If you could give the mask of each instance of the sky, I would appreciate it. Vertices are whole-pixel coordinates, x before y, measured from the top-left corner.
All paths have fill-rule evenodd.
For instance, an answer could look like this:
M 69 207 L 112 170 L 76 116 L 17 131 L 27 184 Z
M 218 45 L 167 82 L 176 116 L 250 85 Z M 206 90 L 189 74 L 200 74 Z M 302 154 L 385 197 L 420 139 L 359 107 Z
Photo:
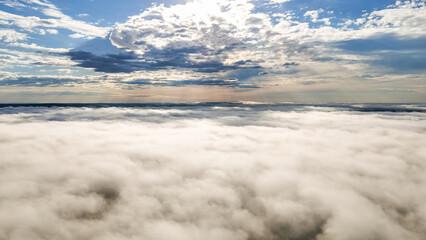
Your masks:
M 0 102 L 210 102 L 235 101 L 312 103 L 331 102 L 426 102 L 426 2 L 421 0 L 403 1 L 377 0 L 338 1 L 334 0 L 242 0 L 228 1 L 224 0 L 128 1 L 98 0 L 0 0 Z

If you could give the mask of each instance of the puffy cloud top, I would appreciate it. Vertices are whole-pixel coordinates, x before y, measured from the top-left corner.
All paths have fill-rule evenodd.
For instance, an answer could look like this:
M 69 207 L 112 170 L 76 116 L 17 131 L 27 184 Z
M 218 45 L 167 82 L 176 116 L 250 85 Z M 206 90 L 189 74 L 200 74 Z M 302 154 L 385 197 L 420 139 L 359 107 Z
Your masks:
M 265 33 L 270 25 L 269 18 L 267 15 L 260 13 L 252 13 L 254 6 L 246 0 L 230 1 L 215 0 L 211 1 L 203 0 L 195 0 L 185 4 L 166 7 L 164 5 L 154 6 L 148 9 L 139 15 L 131 17 L 126 23 L 117 25 L 111 34 L 110 38 L 113 44 L 118 47 L 136 51 L 140 53 L 144 53 L 153 47 L 157 49 L 172 48 L 184 48 L 201 47 L 216 51 L 225 48 L 234 44 L 251 43 L 257 43 L 262 36 L 258 33 Z
M 247 240 L 251 239 L 334 240 L 370 239 L 389 240 L 422 240 L 426 233 L 426 159 L 425 109 L 413 106 L 353 106 L 348 108 L 336 107 L 291 106 L 207 105 L 198 106 L 116 107 L 0 107 L 0 239 L 16 240 L 31 239 L 144 239 L 153 240 L 182 239 L 228 239 Z

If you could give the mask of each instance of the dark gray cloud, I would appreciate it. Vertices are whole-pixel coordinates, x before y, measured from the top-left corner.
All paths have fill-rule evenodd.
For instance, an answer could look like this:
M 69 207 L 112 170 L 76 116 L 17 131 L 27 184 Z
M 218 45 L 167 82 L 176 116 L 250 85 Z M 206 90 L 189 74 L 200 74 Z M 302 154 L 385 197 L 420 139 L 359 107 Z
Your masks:
M 148 63 L 144 62 L 139 59 L 134 55 L 130 54 L 108 54 L 99 56 L 89 52 L 81 51 L 71 51 L 65 54 L 70 56 L 71 60 L 78 62 L 77 66 L 87 68 L 91 68 L 98 72 L 113 73 L 128 73 L 149 68 L 152 70 L 156 70 Z
M 182 47 L 172 46 L 159 49 L 151 45 L 147 45 L 148 49 L 143 56 L 121 50 L 111 45 L 108 39 L 94 39 L 80 47 L 76 48 L 65 54 L 78 63 L 78 66 L 93 69 L 98 72 L 113 73 L 128 73 L 138 71 L 155 71 L 165 69 L 184 69 L 191 70 L 195 72 L 212 73 L 241 69 L 259 69 L 261 66 L 255 65 L 249 60 L 245 61 L 239 61 L 230 65 L 224 65 L 220 59 L 216 60 L 208 58 L 204 59 L 192 60 L 190 57 L 191 54 L 200 54 L 200 56 L 218 56 L 239 46 L 235 44 L 231 44 L 223 49 L 213 50 L 200 46 Z
M 300 82 L 300 84 L 305 85 L 312 85 L 317 84 L 324 83 L 327 81 L 304 81 Z
M 259 87 L 253 84 L 242 83 L 236 80 L 224 80 L 216 79 L 208 80 L 210 79 L 204 80 L 178 80 L 180 81 L 174 80 L 170 81 L 166 80 L 157 81 L 147 80 L 142 79 L 140 80 L 127 81 L 125 82 L 119 81 L 115 82 L 118 83 L 130 85 L 139 85 L 144 86 L 142 85 L 164 86 L 173 86 L 177 87 L 182 86 L 220 86 L 229 87 L 250 88 L 259 88 Z
M 47 77 L 43 77 L 33 76 L 31 77 L 24 77 L 10 78 L 12 79 L 7 78 L 2 80 L 0 80 L 0 86 L 11 86 L 32 87 L 40 87 L 57 86 L 70 85 L 83 83 L 82 79 L 76 78 L 69 78 Z
M 300 64 L 293 62 L 287 62 L 281 65 L 287 68 L 291 66 L 297 66 Z

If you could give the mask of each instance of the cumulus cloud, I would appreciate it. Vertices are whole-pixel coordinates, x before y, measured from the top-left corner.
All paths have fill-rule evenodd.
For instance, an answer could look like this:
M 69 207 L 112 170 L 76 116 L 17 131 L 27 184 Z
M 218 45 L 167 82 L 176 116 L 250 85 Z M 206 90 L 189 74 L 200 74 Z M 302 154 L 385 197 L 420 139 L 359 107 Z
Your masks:
M 216 72 L 250 68 L 256 68 L 265 64 L 263 59 L 267 53 L 271 53 L 267 46 L 261 46 L 267 43 L 267 38 L 271 36 L 272 24 L 268 15 L 264 13 L 253 12 L 254 4 L 247 0 L 231 1 L 214 0 L 216 1 L 197 0 L 182 4 L 167 7 L 163 5 L 154 6 L 136 16 L 131 16 L 127 22 L 116 26 L 111 33 L 110 38 L 112 44 L 117 47 L 142 56 L 148 62 L 152 62 L 157 66 L 164 67 L 187 68 L 204 72 Z
M 369 106 L 335 107 L 240 105 L 204 105 L 195 106 L 177 106 L 163 105 L 139 107 L 103 107 L 99 108 L 58 106 L 34 107 L 0 107 L 0 223 L 0 239 L 8 239 L 243 239 L 416 239 L 420 240 L 426 234 L 425 149 L 425 111 L 415 106 Z M 386 112 L 367 112 L 374 109 Z
M 126 23 L 118 25 L 112 32 L 110 39 L 115 46 L 135 51 L 142 54 L 151 49 L 152 47 L 157 49 L 172 48 L 180 48 L 205 47 L 212 51 L 219 50 L 225 50 L 225 48 L 233 44 L 242 44 L 243 39 L 252 38 L 256 43 L 258 28 L 255 33 L 253 28 L 257 25 L 263 26 L 268 23 L 267 15 L 261 13 L 257 14 L 252 13 L 254 5 L 245 0 L 241 0 L 232 2 L 217 0 L 212 1 L 198 0 L 196 1 L 191 1 L 183 5 L 175 5 L 168 7 L 161 5 L 151 7 L 139 15 L 131 17 Z
M 258 2 L 245 0 L 231 1 L 217 0 L 213 1 L 195 0 L 169 6 L 155 5 L 136 15 L 129 18 L 127 22 L 115 25 L 111 33 L 109 39 L 114 46 L 135 55 L 131 63 L 121 59 L 111 62 L 115 67 L 110 68 L 100 64 L 97 59 L 115 60 L 108 56 L 86 54 L 88 59 L 73 57 L 82 66 L 92 66 L 96 71 L 117 73 L 121 72 L 152 71 L 175 69 L 194 72 L 193 76 L 197 75 L 196 72 L 225 73 L 225 80 L 231 76 L 240 81 L 250 80 L 261 84 L 283 84 L 281 80 L 283 75 L 293 75 L 302 81 L 311 81 L 313 77 L 328 78 L 332 79 L 335 74 L 341 76 L 343 71 L 348 78 L 361 75 L 361 72 L 402 73 L 397 71 L 389 72 L 388 68 L 396 64 L 379 62 L 390 57 L 382 52 L 377 52 L 368 59 L 355 53 L 332 47 L 333 43 L 361 39 L 371 39 L 392 35 L 404 40 L 424 38 L 425 30 L 421 22 L 424 18 L 424 1 L 415 1 L 393 4 L 384 9 L 366 13 L 360 18 L 340 23 L 332 16 L 333 11 L 326 12 L 322 9 L 305 11 L 304 17 L 298 18 L 291 10 L 283 14 L 260 11 Z M 284 64 L 288 62 L 299 62 L 301 66 L 291 70 Z M 324 58 L 339 61 L 338 65 L 330 61 L 323 61 Z M 421 58 L 421 56 L 408 61 L 408 65 Z M 310 23 L 325 23 L 318 26 Z M 328 14 L 321 19 L 320 14 Z

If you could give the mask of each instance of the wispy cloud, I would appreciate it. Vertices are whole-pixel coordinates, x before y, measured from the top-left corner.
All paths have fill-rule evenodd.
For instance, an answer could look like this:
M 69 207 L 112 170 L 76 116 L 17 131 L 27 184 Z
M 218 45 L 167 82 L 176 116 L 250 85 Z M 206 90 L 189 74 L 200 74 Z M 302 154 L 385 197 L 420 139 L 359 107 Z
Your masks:
M 40 1 L 32 0 L 30 1 L 23 1 L 19 6 L 31 7 L 33 5 L 37 6 L 36 10 L 40 10 L 45 16 L 52 18 L 42 18 L 35 16 L 22 16 L 17 14 L 9 13 L 4 11 L 0 11 L 0 20 L 8 21 L 9 25 L 13 25 L 27 31 L 32 31 L 36 27 L 42 27 L 54 29 L 60 28 L 63 29 L 67 29 L 88 38 L 99 37 L 105 37 L 109 30 L 109 28 L 103 27 L 98 27 L 83 21 L 73 19 L 73 18 L 65 14 L 53 4 L 48 1 Z
M 64 53 L 69 52 L 70 49 L 62 48 L 48 48 L 41 46 L 39 46 L 33 43 L 31 44 L 19 43 L 14 42 L 7 45 L 10 46 L 16 47 L 29 49 L 41 51 L 49 53 L 49 52 L 56 53 Z

